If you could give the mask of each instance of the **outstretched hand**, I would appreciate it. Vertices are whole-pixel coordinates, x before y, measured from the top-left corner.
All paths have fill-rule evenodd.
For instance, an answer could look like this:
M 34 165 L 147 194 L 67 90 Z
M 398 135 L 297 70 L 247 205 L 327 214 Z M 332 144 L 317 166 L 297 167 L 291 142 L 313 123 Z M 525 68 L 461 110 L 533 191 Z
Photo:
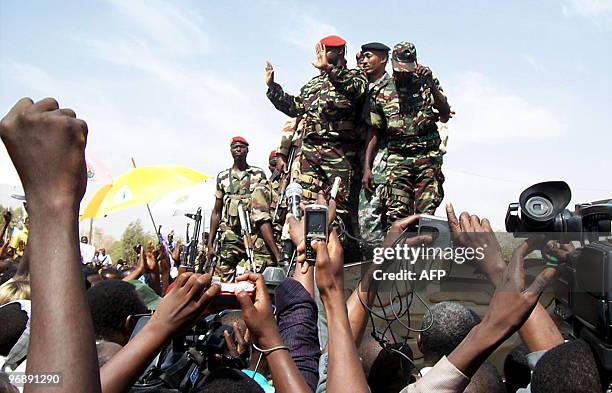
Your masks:
M 273 85 L 274 81 L 274 70 L 272 64 L 268 61 L 266 61 L 265 74 L 265 81 L 267 86 L 270 87 Z
M 237 299 L 241 307 L 243 314 L 243 318 L 250 334 L 258 345 L 268 348 L 283 344 L 278 331 L 277 324 L 272 311 L 272 305 L 269 294 L 262 275 L 251 273 L 237 277 L 236 282 L 248 281 L 255 285 L 255 303 L 246 291 L 242 291 L 236 294 Z
M 324 45 L 319 42 L 315 45 L 316 56 L 317 58 L 316 62 L 312 63 L 314 67 L 320 70 L 324 71 L 328 71 L 331 67 L 327 59 L 326 53 L 326 49 L 325 45 Z
M 220 287 L 216 284 L 211 284 L 212 278 L 210 274 L 203 274 L 189 273 L 184 273 L 177 277 L 175 287 L 162 298 L 150 322 L 158 327 L 159 331 L 169 337 L 190 327 L 202 316 L 208 304 L 216 295 Z
M 495 293 L 490 303 L 489 309 L 483 320 L 493 326 L 507 329 L 509 334 L 516 331 L 527 319 L 536 305 L 541 294 L 547 285 L 556 275 L 556 269 L 552 268 L 545 268 L 526 289 L 525 286 L 525 277 L 524 264 L 525 256 L 533 250 L 529 241 L 525 241 L 518 247 L 514 250 L 511 261 L 502 274 Z
M 471 215 L 467 212 L 462 212 L 458 220 L 452 204 L 448 203 L 446 207 L 448 222 L 453 240 L 465 247 L 469 247 L 475 249 L 479 248 L 483 250 L 484 256 L 484 260 L 477 260 L 480 267 L 493 283 L 496 287 L 498 285 L 502 274 L 506 268 L 506 264 L 501 253 L 501 247 L 493 231 L 488 219 L 484 218 L 480 219 L 477 215 Z

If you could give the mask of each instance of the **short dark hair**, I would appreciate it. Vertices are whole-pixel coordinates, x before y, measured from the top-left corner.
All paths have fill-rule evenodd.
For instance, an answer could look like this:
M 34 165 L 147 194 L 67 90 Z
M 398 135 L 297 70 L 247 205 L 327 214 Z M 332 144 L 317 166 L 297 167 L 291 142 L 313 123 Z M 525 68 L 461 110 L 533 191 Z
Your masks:
M 92 316 L 95 334 L 100 338 L 111 340 L 112 335 L 123 331 L 124 323 L 129 315 L 142 314 L 147 312 L 147 308 L 139 297 L 134 287 L 128 282 L 117 280 L 104 280 L 87 290 L 86 295 Z
M 110 268 L 104 268 L 100 270 L 99 274 L 106 280 L 110 280 L 117 279 L 119 280 L 123 278 L 124 274 L 119 270 L 113 267 L 108 267 Z
M 512 349 L 505 358 L 503 367 L 506 384 L 508 391 L 515 392 L 520 388 L 525 388 L 529 385 L 531 378 L 531 371 L 526 356 L 529 352 L 528 348 L 523 344 L 520 344 Z
M 582 340 L 575 340 L 560 345 L 546 352 L 537 363 L 532 375 L 531 384 L 531 392 L 537 393 L 603 392 L 603 390 L 596 360 L 588 344 Z
M 480 323 L 480 319 L 476 313 L 468 308 L 457 302 L 441 302 L 431 307 L 429 312 L 425 314 L 422 324 L 422 329 L 427 329 L 420 333 L 420 348 L 427 360 L 436 362 L 441 358 L 451 353 L 463 340 L 474 326 Z
M 472 377 L 469 384 L 464 391 L 464 393 L 506 393 L 506 388 L 500 374 L 493 364 L 489 361 L 485 361 Z
M 407 343 L 393 343 L 384 348 L 371 336 L 365 336 L 359 348 L 359 351 L 367 381 L 372 393 L 395 391 L 399 391 L 406 386 L 412 367 L 413 352 Z
M 241 371 L 236 369 L 226 368 L 220 368 L 211 372 L 206 378 L 202 386 L 198 387 L 197 393 L 263 393 L 263 388 L 254 380 Z

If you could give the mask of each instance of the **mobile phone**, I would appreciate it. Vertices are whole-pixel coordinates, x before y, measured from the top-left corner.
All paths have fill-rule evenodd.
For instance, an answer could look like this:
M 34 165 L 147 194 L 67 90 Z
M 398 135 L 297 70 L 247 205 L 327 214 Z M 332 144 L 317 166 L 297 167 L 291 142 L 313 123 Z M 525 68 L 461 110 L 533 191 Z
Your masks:
M 450 230 L 447 218 L 434 216 L 433 215 L 421 214 L 419 219 L 418 228 L 418 235 L 428 235 L 432 237 L 432 242 L 431 247 L 442 248 L 452 247 L 452 243 Z
M 328 210 L 327 206 L 316 204 L 306 205 L 304 212 L 304 229 L 305 249 L 306 261 L 313 263 L 316 261 L 316 255 L 312 245 L 313 241 L 320 240 L 327 240 L 328 234 Z

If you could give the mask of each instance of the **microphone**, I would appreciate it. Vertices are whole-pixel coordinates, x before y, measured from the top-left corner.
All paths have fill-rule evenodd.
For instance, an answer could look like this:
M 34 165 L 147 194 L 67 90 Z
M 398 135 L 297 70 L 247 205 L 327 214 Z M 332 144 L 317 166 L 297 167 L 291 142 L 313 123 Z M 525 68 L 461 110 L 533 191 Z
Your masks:
M 293 182 L 288 185 L 286 189 L 286 193 L 287 203 L 291 213 L 297 218 L 295 219 L 300 219 L 302 215 L 299 205 L 303 195 L 303 190 L 300 184 L 296 183 L 297 182 Z

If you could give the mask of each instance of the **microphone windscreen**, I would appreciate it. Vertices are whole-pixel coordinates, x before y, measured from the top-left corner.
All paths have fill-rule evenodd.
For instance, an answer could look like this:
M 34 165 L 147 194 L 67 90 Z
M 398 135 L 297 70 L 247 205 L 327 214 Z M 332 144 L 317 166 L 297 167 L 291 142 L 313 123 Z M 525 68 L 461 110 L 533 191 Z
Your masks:
M 300 184 L 295 182 L 292 182 L 287 186 L 286 193 L 287 198 L 298 196 L 301 198 L 303 195 L 303 190 Z

